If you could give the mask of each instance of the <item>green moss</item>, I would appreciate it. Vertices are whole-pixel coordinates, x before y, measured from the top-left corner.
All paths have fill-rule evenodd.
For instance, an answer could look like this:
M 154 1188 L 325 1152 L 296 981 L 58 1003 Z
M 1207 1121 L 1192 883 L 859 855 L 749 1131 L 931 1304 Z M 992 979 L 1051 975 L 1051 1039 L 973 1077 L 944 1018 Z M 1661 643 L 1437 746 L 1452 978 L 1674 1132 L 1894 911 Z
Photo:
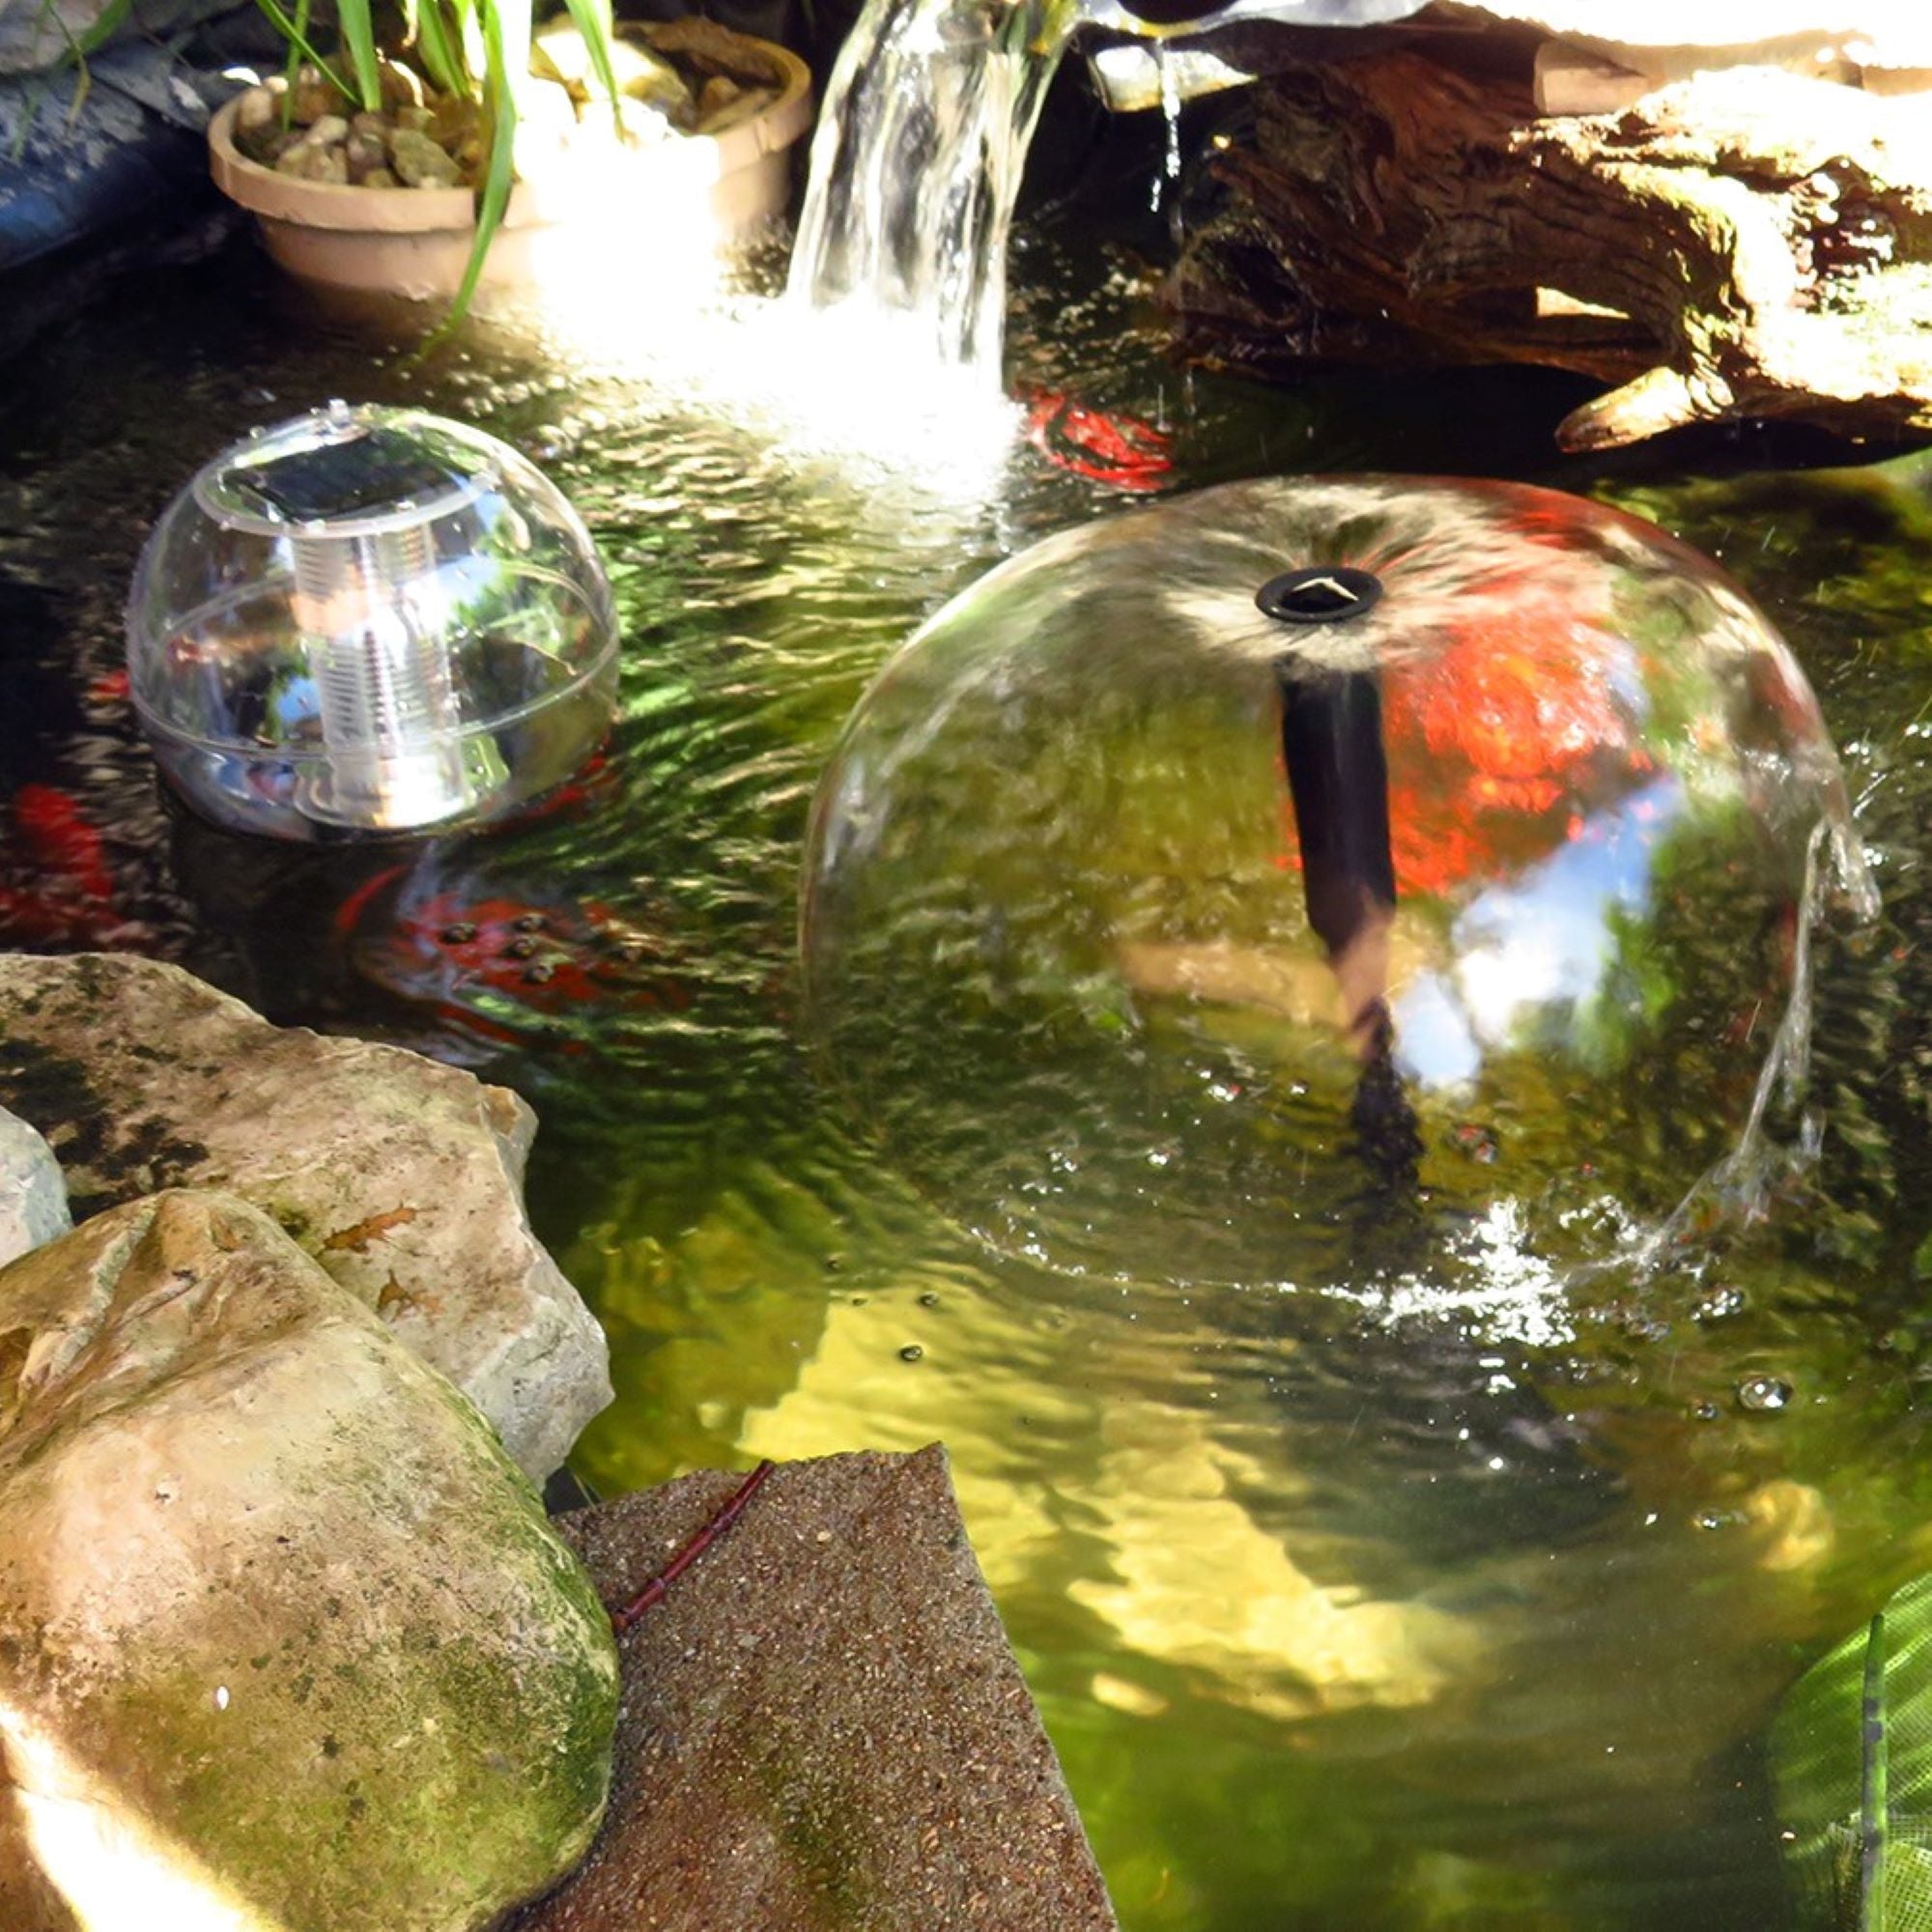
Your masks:
M 27 1455 L 0 1456 L 0 1488 L 13 1520 L 59 1542 L 71 1485 L 85 1483 L 97 1506 L 127 1522 L 154 1508 L 147 1466 L 156 1453 L 188 1471 L 184 1511 L 154 1523 L 161 1575 L 185 1557 L 197 1567 L 193 1587 L 143 1599 L 147 1568 L 125 1578 L 126 1622 L 108 1648 L 0 1592 L 0 1695 L 30 1710 L 131 1819 L 185 1852 L 286 1932 L 467 1932 L 556 1882 L 585 1851 L 607 1799 L 619 1677 L 609 1619 L 582 1567 L 554 1536 L 532 1491 L 470 1404 L 249 1210 L 214 1208 L 209 1236 L 259 1242 L 216 1298 L 216 1347 L 185 1350 L 143 1389 L 134 1414 L 75 1412 Z M 276 1423 L 266 1435 L 233 1422 L 267 1411 Z M 291 1322 L 304 1288 L 316 1297 L 311 1317 Z

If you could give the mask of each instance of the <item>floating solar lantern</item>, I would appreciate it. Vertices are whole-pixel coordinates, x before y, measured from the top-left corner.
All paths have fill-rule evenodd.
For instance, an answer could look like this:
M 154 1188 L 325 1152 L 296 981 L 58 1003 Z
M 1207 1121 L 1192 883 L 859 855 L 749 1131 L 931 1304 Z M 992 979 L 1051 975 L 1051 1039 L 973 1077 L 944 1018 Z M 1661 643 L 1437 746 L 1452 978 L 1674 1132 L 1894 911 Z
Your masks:
M 568 779 L 606 734 L 612 717 L 618 641 L 611 593 L 589 535 L 562 495 L 514 449 L 481 432 L 419 412 L 338 403 L 249 437 L 205 466 L 156 524 L 137 566 L 128 617 L 131 696 L 164 773 L 196 809 L 227 828 L 303 839 L 450 830 L 510 815 Z
M 818 791 L 808 852 L 803 929 L 811 1010 L 838 1076 L 908 1171 L 946 1209 L 995 1246 L 1071 1269 L 1188 1281 L 1295 1280 L 1327 1258 L 1346 1270 L 1364 1221 L 1417 1227 L 1416 1206 L 1553 1212 L 1563 1177 L 1595 1176 L 1640 1210 L 1663 1209 L 1738 1141 L 1795 988 L 1813 908 L 1831 891 L 1863 913 L 1873 904 L 1836 758 L 1804 677 L 1768 622 L 1710 562 L 1631 517 L 1555 493 L 1497 484 L 1371 478 L 1247 483 L 1211 490 L 1052 538 L 999 568 L 941 611 L 888 666 L 853 716 Z

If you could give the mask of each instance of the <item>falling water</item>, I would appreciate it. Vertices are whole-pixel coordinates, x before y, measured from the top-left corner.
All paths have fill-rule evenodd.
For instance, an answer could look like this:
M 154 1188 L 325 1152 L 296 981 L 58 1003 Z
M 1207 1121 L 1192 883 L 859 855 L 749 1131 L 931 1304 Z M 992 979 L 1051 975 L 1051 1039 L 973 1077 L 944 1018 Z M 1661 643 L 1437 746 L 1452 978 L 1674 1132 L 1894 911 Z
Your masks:
M 815 308 L 871 311 L 920 338 L 942 364 L 980 369 L 997 382 L 1005 305 L 1007 240 L 1027 149 L 1075 14 L 1060 0 L 868 0 L 834 69 L 812 149 L 810 183 L 790 276 L 790 295 Z
M 1152 52 L 1159 82 L 1160 104 L 1164 125 L 1164 140 L 1161 167 L 1151 186 L 1149 211 L 1158 215 L 1165 203 L 1170 203 L 1170 218 L 1179 224 L 1178 185 L 1181 168 L 1180 136 L 1181 98 L 1176 65 L 1165 46 L 1157 43 Z

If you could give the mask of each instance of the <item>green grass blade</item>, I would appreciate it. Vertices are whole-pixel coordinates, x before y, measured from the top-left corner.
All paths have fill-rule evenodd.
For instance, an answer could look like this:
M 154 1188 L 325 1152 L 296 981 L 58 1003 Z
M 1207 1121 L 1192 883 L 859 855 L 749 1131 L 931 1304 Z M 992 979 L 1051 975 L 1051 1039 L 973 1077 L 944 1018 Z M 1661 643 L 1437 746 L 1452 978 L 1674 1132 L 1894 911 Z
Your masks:
M 280 121 L 285 131 L 292 128 L 296 90 L 301 67 L 299 45 L 292 39 L 284 65 L 283 77 L 284 85 L 280 107 Z M 295 17 L 297 38 L 305 40 L 309 23 L 311 0 L 298 0 Z
M 78 37 L 69 36 L 71 43 L 82 54 L 98 50 L 132 14 L 132 0 L 111 0 L 111 2 Z
M 621 119 L 618 89 L 612 58 L 613 26 L 610 0 L 566 0 L 568 12 L 583 42 L 594 72 L 611 106 L 613 125 L 621 133 Z
M 474 89 L 462 58 L 460 36 L 455 24 L 446 15 L 440 0 L 417 0 L 413 23 L 415 43 L 429 80 L 440 93 L 457 98 L 472 98 Z
M 340 37 L 348 52 L 361 107 L 366 112 L 378 112 L 382 105 L 380 75 L 370 0 L 338 0 L 337 13 Z
M 490 145 L 484 175 L 476 196 L 475 239 L 466 271 L 447 317 L 436 333 L 442 335 L 459 324 L 473 299 L 490 245 L 503 219 L 514 183 L 514 154 L 518 87 L 528 74 L 530 29 L 527 10 L 486 5 L 480 14 L 485 55 L 484 99 L 490 122 Z
M 1887 1932 L 1886 1888 L 1888 1871 L 1889 1811 L 1889 1738 L 1886 1675 L 1886 1622 L 1883 1611 L 1872 1618 L 1867 1638 L 1862 1678 L 1861 1714 L 1861 1781 L 1860 1818 L 1861 1887 L 1860 1932 Z
M 73 95 L 66 118 L 66 128 L 71 133 L 77 123 L 92 90 L 92 74 L 85 56 L 99 48 L 129 16 L 132 0 L 113 0 L 89 26 L 76 36 L 53 0 L 42 0 L 37 15 L 37 28 L 52 23 L 67 45 L 61 63 L 72 66 L 76 75 Z M 11 145 L 10 159 L 17 162 L 24 151 L 26 140 L 49 80 L 45 79 L 29 88 L 15 139 Z
M 63 17 L 49 0 L 48 11 L 67 43 L 67 57 L 75 68 L 76 77 L 73 95 L 66 119 L 65 128 L 71 133 L 76 125 L 91 90 L 92 76 L 86 58 L 87 48 L 71 32 Z
M 485 72 L 489 57 L 477 10 L 477 0 L 450 0 L 453 36 L 466 71 L 473 74 Z M 487 74 L 483 93 L 488 96 Z
M 51 80 L 51 76 L 45 73 L 29 77 L 15 133 L 8 151 L 8 159 L 16 165 L 24 154 L 27 141 Z
M 315 49 L 306 37 L 305 25 L 299 26 L 275 0 L 256 0 L 257 6 L 302 59 L 315 67 L 320 74 L 346 99 L 353 98 L 354 92 L 332 67 Z

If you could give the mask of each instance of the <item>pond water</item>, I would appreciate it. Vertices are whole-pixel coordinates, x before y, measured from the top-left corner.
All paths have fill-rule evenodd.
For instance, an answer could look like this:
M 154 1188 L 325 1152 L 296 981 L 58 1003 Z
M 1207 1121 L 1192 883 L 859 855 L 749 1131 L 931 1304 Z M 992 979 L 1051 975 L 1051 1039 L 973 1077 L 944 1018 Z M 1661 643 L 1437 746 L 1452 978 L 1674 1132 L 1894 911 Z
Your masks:
M 607 327 L 603 348 L 502 323 L 414 364 L 382 324 L 327 318 L 239 246 L 203 273 L 155 276 L 10 367 L 0 406 L 0 932 L 16 946 L 126 946 L 178 960 L 276 1018 L 414 1044 L 519 1089 L 542 1113 L 531 1211 L 610 1332 L 618 1400 L 582 1441 L 579 1471 L 606 1493 L 699 1466 L 945 1440 L 978 1549 L 1130 1932 L 1260 1932 L 1260 1928 L 1762 1928 L 1786 1922 L 1761 1741 L 1777 1699 L 1807 1660 L 1932 1562 L 1932 1464 L 1922 1456 L 1932 1336 L 1918 1251 L 1932 1220 L 1928 1110 L 1932 617 L 1920 578 L 1932 503 L 1913 473 L 1768 470 L 1771 448 L 1731 438 L 1584 470 L 1548 455 L 1574 384 L 1525 373 L 1321 375 L 1273 392 L 1175 371 L 1135 256 L 1036 218 L 1015 249 L 1007 445 L 974 476 L 975 435 L 933 427 L 900 466 L 850 454 L 737 399 L 734 327 Z M 1831 1119 L 1818 1168 L 1761 1228 L 1715 1239 L 1659 1277 L 1566 1293 L 1499 1230 L 1480 1297 L 1297 1296 L 1078 1279 L 990 1256 L 922 1202 L 821 1082 L 799 1018 L 794 893 L 809 800 L 840 724 L 888 652 L 948 595 L 1033 538 L 1159 490 L 1264 473 L 1368 469 L 1505 475 L 1601 492 L 1720 556 L 1783 628 L 1822 696 L 1888 907 L 1878 933 L 1820 956 L 1816 1080 Z M 145 527 L 194 467 L 235 435 L 334 397 L 426 404 L 518 442 L 574 497 L 605 550 L 626 629 L 621 722 L 605 758 L 546 818 L 501 836 L 344 854 L 237 840 L 185 818 L 159 797 L 119 678 L 122 599 Z M 753 387 L 792 382 L 756 330 L 742 340 Z M 1472 1121 L 1456 1149 L 1480 1169 L 1488 1125 Z M 1590 1164 L 1592 1122 L 1576 1121 L 1576 1168 Z

